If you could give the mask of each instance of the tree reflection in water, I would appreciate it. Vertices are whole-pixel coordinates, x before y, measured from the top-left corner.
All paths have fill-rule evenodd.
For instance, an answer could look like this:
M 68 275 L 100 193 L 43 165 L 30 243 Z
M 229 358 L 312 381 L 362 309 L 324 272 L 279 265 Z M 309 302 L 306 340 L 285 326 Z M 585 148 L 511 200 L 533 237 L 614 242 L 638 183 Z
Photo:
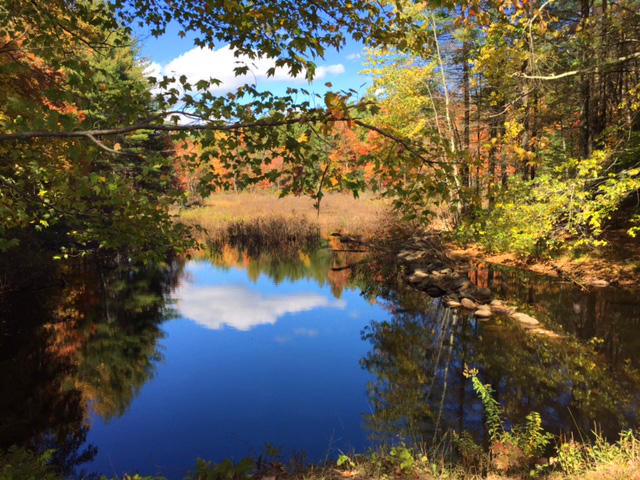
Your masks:
M 371 323 L 363 332 L 363 339 L 371 343 L 371 350 L 360 362 L 373 376 L 368 392 L 373 411 L 364 417 L 374 437 L 383 441 L 402 439 L 432 447 L 450 430 L 473 432 L 477 440 L 486 441 L 482 420 L 482 408 L 463 373 L 465 365 L 479 370 L 482 381 L 492 385 L 510 420 L 519 424 L 532 409 L 542 414 L 545 428 L 556 433 L 577 432 L 587 437 L 595 427 L 614 439 L 621 428 L 639 425 L 637 403 L 640 391 L 640 376 L 630 360 L 620 361 L 619 355 L 607 356 L 608 352 L 631 352 L 638 339 L 638 332 L 623 341 L 616 335 L 605 335 L 604 343 L 579 337 L 570 327 L 562 330 L 568 334 L 556 339 L 530 334 L 506 318 L 496 318 L 484 323 L 466 313 L 449 309 L 440 302 L 403 284 L 397 265 L 381 256 L 377 260 L 362 266 L 357 273 L 361 279 L 384 279 L 379 282 L 369 282 L 365 291 L 367 295 L 378 297 L 390 314 L 389 320 Z M 551 316 L 557 311 L 550 307 L 565 304 L 552 297 L 548 283 L 530 283 L 529 289 L 539 289 L 544 301 L 535 306 Z M 621 319 L 625 313 L 618 310 L 611 313 L 614 319 Z M 549 325 L 562 329 L 559 319 Z M 511 301 L 519 298 L 511 287 Z M 614 340 L 619 344 L 613 349 L 607 343 Z M 554 293 L 568 296 L 566 288 Z M 598 317 L 583 312 L 583 318 Z M 638 322 L 635 316 L 630 322 Z
M 199 254 L 221 268 L 245 267 L 253 280 L 264 274 L 276 283 L 308 279 L 329 287 L 337 299 L 345 289 L 360 290 L 372 302 L 377 302 L 390 313 L 385 321 L 371 322 L 361 334 L 371 347 L 360 363 L 373 376 L 367 393 L 373 410 L 364 418 L 375 439 L 386 441 L 402 439 L 432 447 L 438 444 L 449 430 L 471 430 L 479 441 L 485 440 L 482 408 L 463 372 L 465 365 L 479 370 L 482 381 L 492 385 L 510 420 L 520 423 L 532 409 L 541 413 L 546 428 L 555 432 L 591 432 L 595 421 L 606 435 L 614 438 L 622 427 L 639 425 L 637 403 L 640 396 L 640 375 L 636 369 L 640 339 L 640 308 L 633 295 L 617 290 L 602 290 L 586 295 L 549 280 L 502 269 L 474 273 L 475 279 L 542 319 L 546 326 L 564 334 L 560 339 L 531 335 L 504 317 L 482 322 L 460 311 L 455 311 L 402 283 L 402 272 L 393 259 L 377 252 L 369 256 L 341 251 L 340 245 L 331 244 L 331 248 L 290 248 L 286 251 L 256 252 L 229 245 L 210 246 Z M 84 445 L 91 411 L 107 420 L 123 415 L 143 385 L 153 377 L 155 363 L 161 358 L 157 343 L 162 337 L 161 323 L 172 317 L 169 297 L 184 269 L 180 260 L 139 269 L 121 257 L 55 263 L 29 251 L 21 258 L 0 258 L 0 384 L 0 449 L 15 444 L 38 450 L 57 448 L 55 463 L 66 474 L 96 455 L 96 448 Z
M 84 445 L 89 427 L 89 412 L 93 411 L 106 419 L 123 414 L 143 384 L 152 377 L 154 364 L 160 357 L 156 342 L 163 336 L 159 325 L 172 315 L 166 305 L 169 293 L 176 283 L 183 266 L 177 262 L 138 269 L 122 257 L 60 262 L 49 261 L 48 256 L 26 251 L 23 258 L 0 258 L 0 265 L 3 275 L 0 296 L 0 388 L 4 394 L 0 397 L 0 448 L 17 445 L 38 451 L 55 448 L 54 463 L 62 473 L 69 475 L 78 465 L 90 461 L 97 452 L 96 447 Z

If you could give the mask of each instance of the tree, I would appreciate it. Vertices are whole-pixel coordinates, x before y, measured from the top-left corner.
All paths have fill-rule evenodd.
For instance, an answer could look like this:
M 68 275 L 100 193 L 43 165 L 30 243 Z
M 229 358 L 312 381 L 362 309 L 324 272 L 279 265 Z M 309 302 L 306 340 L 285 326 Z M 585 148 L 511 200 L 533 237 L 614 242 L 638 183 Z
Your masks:
M 202 146 L 202 155 L 191 159 L 187 167 L 197 169 L 212 157 L 218 159 L 226 175 L 233 175 L 243 185 L 265 160 L 265 153 L 312 172 L 316 162 L 296 127 L 349 121 L 351 110 L 365 111 L 366 105 L 348 105 L 349 93 L 326 96 L 326 108 L 312 108 L 309 101 L 295 102 L 294 90 L 279 98 L 246 85 L 229 95 L 215 96 L 210 92 L 217 79 L 204 79 L 191 86 L 185 77 L 160 79 L 151 90 L 142 75 L 142 65 L 136 64 L 130 35 L 132 22 L 150 25 L 156 35 L 162 34 L 168 22 L 175 21 L 186 31 L 196 32 L 196 45 L 212 47 L 218 41 L 227 42 L 236 55 L 274 58 L 274 68 L 286 68 L 290 74 L 314 78 L 313 59 L 322 57 L 327 47 L 341 48 L 348 36 L 372 43 L 386 42 L 400 33 L 386 27 L 382 19 L 397 17 L 396 11 L 362 0 L 351 2 L 279 2 L 277 6 L 257 6 L 250 1 L 224 2 L 189 0 L 168 3 L 119 0 L 110 3 L 56 0 L 45 4 L 8 0 L 0 12 L 3 19 L 2 79 L 5 96 L 0 142 L 4 159 L 2 175 L 3 191 L 0 205 L 7 220 L 0 231 L 2 250 L 15 246 L 26 231 L 49 232 L 64 255 L 129 246 L 130 251 L 150 255 L 153 250 L 147 239 L 159 234 L 164 245 L 174 243 L 185 232 L 170 220 L 169 207 L 182 197 L 169 170 L 172 145 L 190 135 Z M 200 177 L 200 193 L 207 194 L 214 184 L 225 182 L 210 170 Z M 178 125 L 178 113 L 196 121 L 191 125 Z M 8 87 L 15 80 L 24 85 L 13 95 Z M 247 73 L 248 66 L 239 65 L 235 74 Z
M 634 204 L 639 188 L 637 83 L 640 54 L 634 41 L 640 27 L 637 2 L 527 2 L 497 0 L 489 2 L 450 3 L 444 6 L 414 3 L 404 9 L 419 28 L 407 30 L 406 42 L 397 42 L 394 48 L 379 48 L 371 52 L 371 71 L 377 78 L 371 93 L 380 100 L 382 111 L 371 123 L 388 126 L 390 133 L 411 132 L 414 147 L 441 161 L 405 178 L 400 168 L 416 168 L 406 156 L 387 153 L 378 156 L 378 162 L 397 167 L 392 174 L 396 204 L 411 216 L 428 219 L 442 201 L 447 206 L 446 215 L 460 236 L 480 240 L 492 248 L 514 250 L 525 255 L 547 252 L 571 239 L 574 246 L 600 246 L 603 231 L 613 226 L 624 226 L 632 236 L 637 232 L 638 210 Z
M 3 142 L 0 148 L 2 162 L 0 168 L 0 210 L 4 219 L 0 229 L 0 250 L 5 250 L 17 244 L 27 236 L 37 235 L 59 255 L 71 255 L 100 250 L 128 249 L 132 255 L 152 257 L 172 245 L 182 236 L 183 229 L 171 222 L 167 210 L 179 197 L 169 170 L 171 145 L 164 136 L 150 131 L 138 130 L 108 146 L 90 133 L 81 140 L 35 138 L 27 141 Z M 135 58 L 135 50 L 131 38 L 117 26 L 110 10 L 102 3 L 80 2 L 67 9 L 60 2 L 42 3 L 7 2 L 3 10 L 3 44 L 0 75 L 4 100 L 0 120 L 5 135 L 12 135 L 26 128 L 51 132 L 72 131 L 90 126 L 94 129 L 118 124 L 136 122 L 149 116 L 153 109 L 150 86 L 143 76 L 143 67 Z

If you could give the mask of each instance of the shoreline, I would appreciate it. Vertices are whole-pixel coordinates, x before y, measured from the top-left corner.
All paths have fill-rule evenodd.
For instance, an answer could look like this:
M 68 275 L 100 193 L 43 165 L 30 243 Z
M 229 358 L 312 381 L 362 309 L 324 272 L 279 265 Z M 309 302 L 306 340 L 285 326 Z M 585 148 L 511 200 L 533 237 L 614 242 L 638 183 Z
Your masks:
M 572 259 L 566 254 L 555 258 L 537 259 L 522 259 L 511 253 L 491 253 L 476 244 L 464 246 L 449 241 L 443 243 L 448 256 L 457 261 L 475 261 L 517 268 L 530 271 L 539 274 L 558 278 L 573 282 L 584 289 L 608 287 L 621 287 L 626 288 L 640 285 L 640 271 L 630 265 L 631 260 L 605 259 L 601 257 L 588 256 L 578 261 Z

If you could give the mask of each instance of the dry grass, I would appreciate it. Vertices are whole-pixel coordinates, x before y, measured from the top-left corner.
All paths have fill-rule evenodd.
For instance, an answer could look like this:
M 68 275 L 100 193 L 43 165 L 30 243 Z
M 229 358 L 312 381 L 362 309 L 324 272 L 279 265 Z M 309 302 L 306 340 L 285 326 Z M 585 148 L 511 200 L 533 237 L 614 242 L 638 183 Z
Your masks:
M 372 194 L 366 194 L 355 200 L 351 194 L 333 193 L 327 194 L 322 200 L 320 214 L 313 207 L 313 200 L 309 198 L 289 196 L 279 199 L 275 193 L 265 191 L 253 193 L 248 192 L 216 194 L 208 198 L 204 206 L 187 209 L 180 212 L 180 219 L 187 224 L 199 224 L 212 234 L 221 229 L 225 229 L 229 224 L 261 218 L 276 217 L 287 219 L 305 220 L 309 223 L 317 225 L 323 237 L 333 232 L 357 234 L 365 236 L 372 234 L 389 213 L 389 202 L 375 198 Z
M 207 234 L 206 242 L 210 248 L 220 251 L 227 245 L 234 248 L 238 248 L 252 256 L 257 256 L 264 251 L 277 252 L 284 256 L 293 252 L 297 253 L 301 249 L 305 251 L 310 251 L 318 247 L 321 241 L 320 232 L 317 225 L 309 222 L 303 218 L 286 218 L 278 216 L 271 217 L 260 217 L 244 220 L 235 221 L 225 224 L 225 228 L 218 228 L 213 232 Z

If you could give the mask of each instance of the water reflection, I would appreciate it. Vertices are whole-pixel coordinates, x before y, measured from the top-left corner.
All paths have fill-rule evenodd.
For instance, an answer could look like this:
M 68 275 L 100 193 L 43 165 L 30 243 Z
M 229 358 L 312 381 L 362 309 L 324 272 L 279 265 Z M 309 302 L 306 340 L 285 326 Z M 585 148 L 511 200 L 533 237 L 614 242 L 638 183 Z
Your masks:
M 462 374 L 465 364 L 478 369 L 483 382 L 492 384 L 496 391 L 496 398 L 505 406 L 507 415 L 512 421 L 521 422 L 532 409 L 541 413 L 546 428 L 556 433 L 575 432 L 586 435 L 596 426 L 613 439 L 621 428 L 638 425 L 640 420 L 637 407 L 640 396 L 640 375 L 629 358 L 621 362 L 618 355 L 608 356 L 609 352 L 632 352 L 639 335 L 638 330 L 623 342 L 619 336 L 605 334 L 599 342 L 569 334 L 557 339 L 531 335 L 505 317 L 486 322 L 448 309 L 394 279 L 400 278 L 392 262 L 373 261 L 358 273 L 364 276 L 390 279 L 384 282 L 369 285 L 369 292 L 384 300 L 383 304 L 390 314 L 389 320 L 373 322 L 363 331 L 363 338 L 371 344 L 371 349 L 361 363 L 376 379 L 369 385 L 369 396 L 374 409 L 367 421 L 372 431 L 380 436 L 409 438 L 432 445 L 440 433 L 449 429 L 473 431 L 478 439 L 483 437 L 481 406 L 471 390 L 469 382 Z M 545 299 L 535 302 L 536 310 L 555 320 L 548 325 L 569 333 L 575 314 L 561 317 L 569 293 L 565 286 L 546 278 L 546 282 L 531 282 L 525 290 L 528 299 L 533 294 Z M 605 303 L 611 298 L 597 291 L 595 301 L 584 294 L 569 305 L 601 302 L 599 308 L 580 310 L 580 318 L 603 318 L 616 303 Z M 519 289 L 508 285 L 523 285 L 501 273 L 488 283 L 496 290 L 495 278 L 503 280 L 501 294 L 515 303 L 525 304 Z M 619 326 L 622 331 L 631 331 L 629 326 L 638 323 L 637 304 L 629 302 L 630 310 L 610 312 L 610 319 L 619 321 L 631 313 L 628 324 Z M 616 329 L 615 322 L 605 330 L 611 332 Z M 627 293 L 628 300 L 634 293 Z
M 640 347 L 640 305 L 635 293 L 606 288 L 586 293 L 558 281 L 509 269 L 481 266 L 474 271 L 473 280 L 542 320 L 545 326 L 563 335 L 559 339 L 531 335 L 504 317 L 482 322 L 408 287 L 392 257 L 343 252 L 335 240 L 328 248 L 264 252 L 223 245 L 203 250 L 197 263 L 172 262 L 138 269 L 123 258 L 55 263 L 28 252 L 23 259 L 0 258 L 0 389 L 0 449 L 15 444 L 39 450 L 57 448 L 55 464 L 68 475 L 106 450 L 123 457 L 119 473 L 139 465 L 141 474 L 162 473 L 178 479 L 197 455 L 217 460 L 254 453 L 275 436 L 321 457 L 334 442 L 366 448 L 360 418 L 376 442 L 404 439 L 432 446 L 450 429 L 471 431 L 479 441 L 485 439 L 482 408 L 463 372 L 465 365 L 479 370 L 482 381 L 491 383 L 510 420 L 521 422 L 532 409 L 541 413 L 546 428 L 555 432 L 590 432 L 596 420 L 605 434 L 615 437 L 620 428 L 639 425 L 640 375 L 637 369 Z
M 106 419 L 123 414 L 143 384 L 153 376 L 153 364 L 158 360 L 157 341 L 162 335 L 159 325 L 168 318 L 169 312 L 165 307 L 165 296 L 175 284 L 180 268 L 164 265 L 156 268 L 136 269 L 123 259 L 113 258 L 108 261 L 75 261 L 66 263 L 52 262 L 48 256 L 26 251 L 24 258 L 2 258 L 3 288 L 0 294 L 0 387 L 3 393 L 0 399 L 0 448 L 18 445 L 38 451 L 55 448 L 54 463 L 62 473 L 69 475 L 75 467 L 92 459 L 97 451 L 96 446 L 84 444 L 90 425 L 86 422 L 92 410 Z M 33 269 L 25 269 L 35 258 L 39 259 Z
M 636 368 L 640 366 L 640 292 L 610 287 L 585 290 L 575 283 L 564 282 L 554 278 L 512 268 L 484 264 L 476 266 L 472 274 L 473 279 L 483 286 L 488 286 L 505 298 L 544 319 L 550 326 L 584 341 L 592 341 L 598 351 L 605 355 L 608 362 L 620 367 L 626 362 L 631 362 Z
M 174 296 L 177 300 L 176 309 L 184 316 L 207 328 L 216 330 L 221 328 L 225 325 L 242 331 L 246 331 L 258 325 L 275 324 L 278 318 L 288 313 L 296 313 L 310 310 L 320 307 L 344 308 L 345 302 L 333 302 L 326 296 L 310 293 L 301 293 L 289 295 L 276 295 L 266 296 L 243 285 L 198 286 L 197 284 L 185 282 L 176 289 Z

